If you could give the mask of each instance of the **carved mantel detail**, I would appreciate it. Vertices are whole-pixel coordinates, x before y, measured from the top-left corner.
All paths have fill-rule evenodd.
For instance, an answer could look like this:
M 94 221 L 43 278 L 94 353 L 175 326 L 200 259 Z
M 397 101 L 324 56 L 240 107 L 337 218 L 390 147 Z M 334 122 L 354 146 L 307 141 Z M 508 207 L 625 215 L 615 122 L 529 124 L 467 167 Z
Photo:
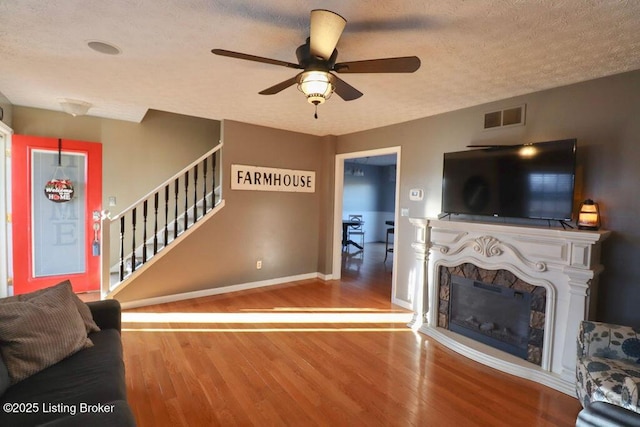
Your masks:
M 590 232 L 540 227 L 416 218 L 409 219 L 416 228 L 416 241 L 413 245 L 421 270 L 425 272 L 421 295 L 414 307 L 416 319 L 426 319 L 422 325 L 414 325 L 422 332 L 436 339 L 445 345 L 473 359 L 509 373 L 533 380 L 572 395 L 574 391 L 575 371 L 575 341 L 580 321 L 590 318 L 590 295 L 597 295 L 597 279 L 602 269 L 599 259 L 601 243 L 610 232 L 602 231 Z M 460 339 L 458 335 L 437 326 L 438 272 L 440 266 L 453 267 L 464 263 L 472 263 L 482 268 L 491 270 L 504 269 L 510 271 L 524 281 L 547 289 L 545 329 L 545 349 L 540 366 L 532 366 L 527 362 L 468 339 Z
M 442 254 L 452 256 L 460 253 L 470 247 L 479 255 L 486 258 L 501 256 L 506 251 L 510 252 L 528 267 L 536 271 L 541 272 L 547 269 L 546 263 L 541 261 L 529 261 L 515 246 L 503 242 L 494 236 L 484 235 L 473 239 L 467 240 L 453 249 L 445 245 L 433 244 L 432 248 L 438 251 Z

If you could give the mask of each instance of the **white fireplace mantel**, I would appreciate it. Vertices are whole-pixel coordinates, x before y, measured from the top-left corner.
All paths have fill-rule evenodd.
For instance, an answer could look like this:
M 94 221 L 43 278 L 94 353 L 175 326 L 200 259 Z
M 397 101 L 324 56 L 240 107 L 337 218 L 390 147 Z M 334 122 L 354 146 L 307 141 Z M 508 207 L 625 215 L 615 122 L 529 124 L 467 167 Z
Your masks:
M 597 299 L 597 279 L 603 268 L 600 263 L 600 244 L 610 233 L 606 231 L 567 230 L 556 228 L 442 220 L 425 218 L 409 218 L 417 231 L 413 245 L 421 275 L 413 299 L 414 318 L 411 323 L 413 327 L 457 352 L 496 369 L 538 382 L 573 396 L 575 391 L 576 338 L 580 322 L 595 315 L 594 306 Z M 491 270 L 506 269 L 528 283 L 546 288 L 547 292 L 544 342 L 541 366 L 534 364 L 437 326 L 439 267 L 453 267 L 465 263 L 471 263 L 481 268 Z

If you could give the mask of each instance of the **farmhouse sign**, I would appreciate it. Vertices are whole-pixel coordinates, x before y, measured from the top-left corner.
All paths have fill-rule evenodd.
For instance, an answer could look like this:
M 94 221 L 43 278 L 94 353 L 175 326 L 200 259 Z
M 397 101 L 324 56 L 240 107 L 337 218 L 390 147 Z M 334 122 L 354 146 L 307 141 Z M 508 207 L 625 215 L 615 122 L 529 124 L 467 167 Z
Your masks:
M 269 191 L 292 192 L 302 192 L 311 193 L 315 192 L 315 171 L 308 171 L 272 168 L 242 165 L 237 165 L 233 164 L 231 167 L 231 190 L 238 190 Z

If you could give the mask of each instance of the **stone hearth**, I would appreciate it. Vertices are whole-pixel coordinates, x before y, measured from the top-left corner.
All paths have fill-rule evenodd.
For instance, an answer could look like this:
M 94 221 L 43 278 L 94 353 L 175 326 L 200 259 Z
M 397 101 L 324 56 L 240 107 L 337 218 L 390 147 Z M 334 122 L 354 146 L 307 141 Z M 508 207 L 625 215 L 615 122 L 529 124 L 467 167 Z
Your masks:
M 459 353 L 492 367 L 551 387 L 574 396 L 576 344 L 576 338 L 580 321 L 590 318 L 597 298 L 597 279 L 602 269 L 600 262 L 600 243 L 610 234 L 605 231 L 583 231 L 554 228 L 441 220 L 422 218 L 409 218 L 416 228 L 416 238 L 412 245 L 416 254 L 418 275 L 413 303 L 415 313 L 412 326 Z M 501 276 L 498 282 L 506 280 L 544 294 L 544 307 L 537 310 L 535 326 L 544 329 L 540 349 L 530 349 L 532 355 L 525 360 L 445 329 L 440 310 L 441 292 L 447 292 L 441 285 L 451 272 L 461 268 L 478 269 L 477 275 Z

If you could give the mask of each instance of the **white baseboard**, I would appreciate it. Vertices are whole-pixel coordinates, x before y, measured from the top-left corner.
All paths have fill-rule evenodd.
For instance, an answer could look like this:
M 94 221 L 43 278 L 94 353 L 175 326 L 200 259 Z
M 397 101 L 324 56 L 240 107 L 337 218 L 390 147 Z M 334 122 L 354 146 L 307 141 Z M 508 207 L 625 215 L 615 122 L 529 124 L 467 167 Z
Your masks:
M 122 309 L 126 309 L 135 308 L 184 300 L 203 297 L 223 294 L 233 292 L 271 286 L 297 281 L 317 278 L 324 281 L 332 280 L 330 274 L 326 275 L 319 273 L 308 273 L 299 275 L 278 278 L 254 282 L 252 282 L 202 290 L 163 296 L 125 302 L 121 302 Z

